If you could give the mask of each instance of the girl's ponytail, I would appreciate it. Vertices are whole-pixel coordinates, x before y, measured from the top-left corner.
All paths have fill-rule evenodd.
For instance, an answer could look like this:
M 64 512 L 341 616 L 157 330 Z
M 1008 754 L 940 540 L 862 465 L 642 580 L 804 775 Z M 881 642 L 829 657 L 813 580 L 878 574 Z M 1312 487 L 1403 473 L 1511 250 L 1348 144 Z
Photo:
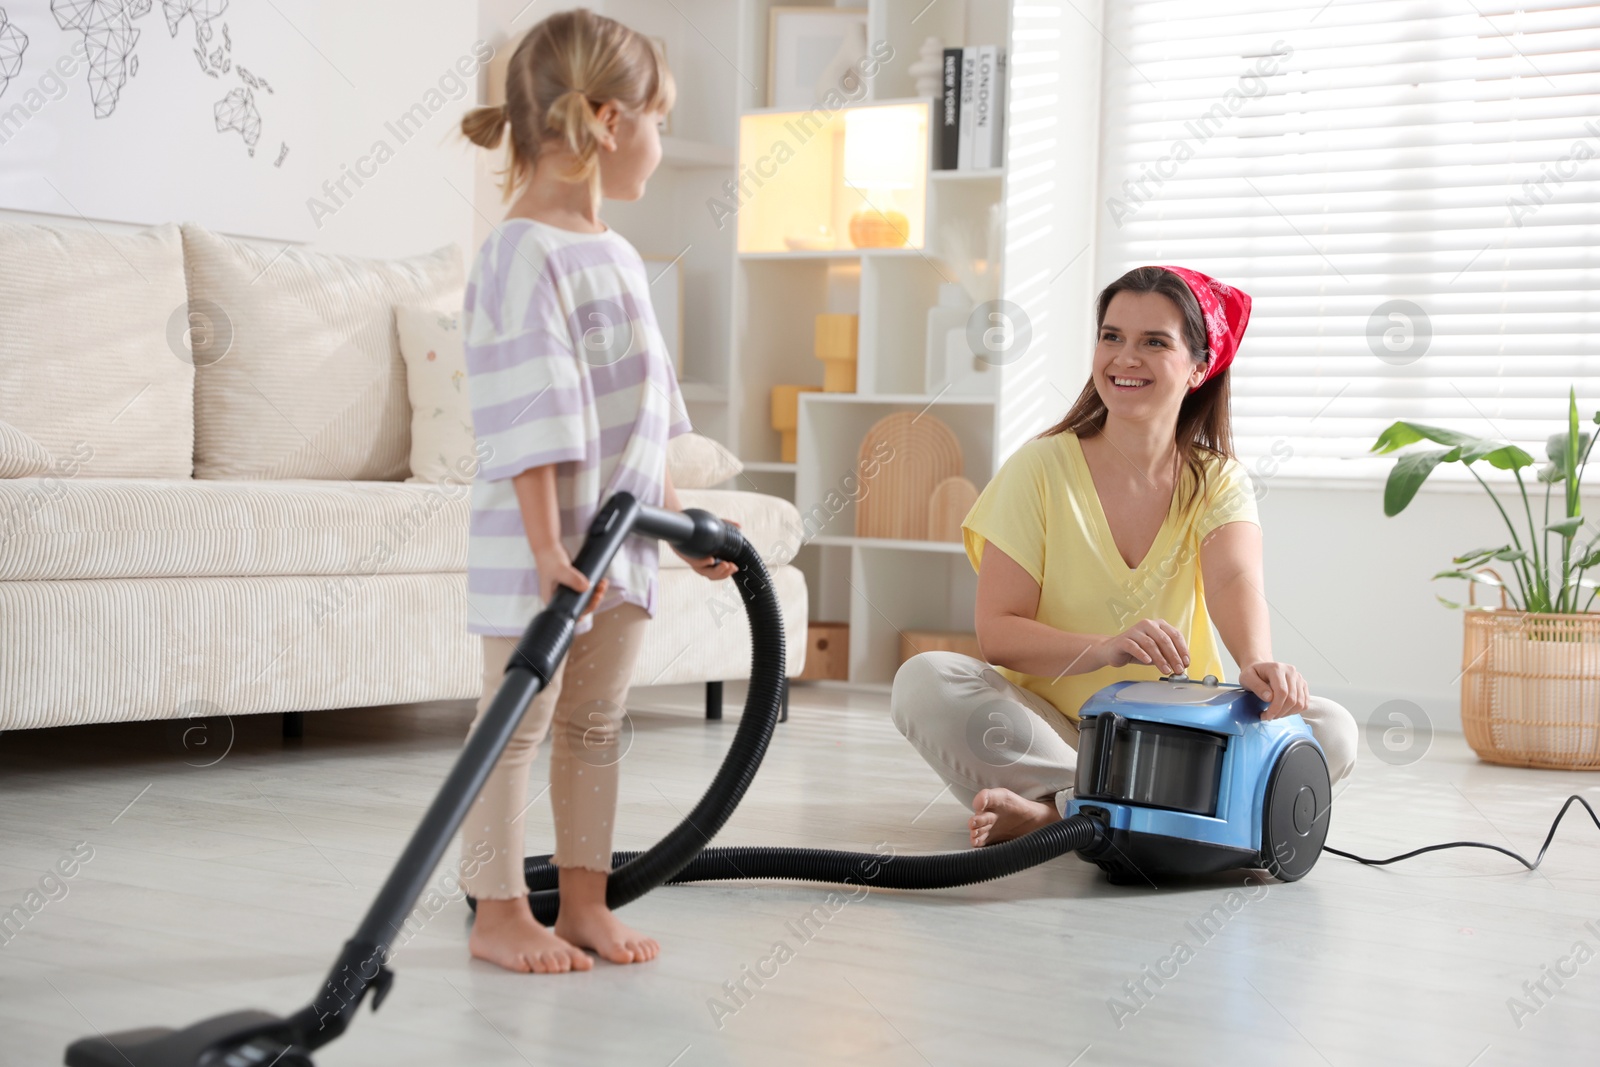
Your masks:
M 599 151 L 606 130 L 596 111 L 610 101 L 632 112 L 669 111 L 675 99 L 674 82 L 659 48 L 649 39 L 611 19 L 581 8 L 551 15 L 530 29 L 517 45 L 507 65 L 504 108 L 476 108 L 462 118 L 461 133 L 473 143 L 491 149 L 499 146 L 504 126 L 510 126 L 509 158 L 501 198 L 506 202 L 531 175 L 541 150 L 549 144 L 563 144 L 579 161 L 565 179 L 587 182 L 596 201 L 600 194 Z
M 506 110 L 503 105 L 474 108 L 462 117 L 461 129 L 464 136 L 473 143 L 481 147 L 491 149 L 498 147 L 507 121 Z
M 560 138 L 566 148 L 577 157 L 577 165 L 564 177 L 570 181 L 587 181 L 594 196 L 599 197 L 599 161 L 600 138 L 607 132 L 586 95 L 578 89 L 570 89 L 556 99 L 546 115 L 546 128 L 552 134 Z

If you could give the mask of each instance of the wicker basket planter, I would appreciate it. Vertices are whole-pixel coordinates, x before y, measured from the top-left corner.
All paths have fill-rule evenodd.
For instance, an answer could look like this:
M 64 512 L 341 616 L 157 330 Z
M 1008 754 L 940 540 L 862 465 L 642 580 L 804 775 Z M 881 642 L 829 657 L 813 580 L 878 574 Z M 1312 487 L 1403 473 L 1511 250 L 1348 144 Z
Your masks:
M 1530 613 L 1505 607 L 1465 612 L 1461 712 L 1464 735 L 1474 751 L 1487 762 L 1525 767 L 1600 770 L 1600 613 L 1565 614 Z

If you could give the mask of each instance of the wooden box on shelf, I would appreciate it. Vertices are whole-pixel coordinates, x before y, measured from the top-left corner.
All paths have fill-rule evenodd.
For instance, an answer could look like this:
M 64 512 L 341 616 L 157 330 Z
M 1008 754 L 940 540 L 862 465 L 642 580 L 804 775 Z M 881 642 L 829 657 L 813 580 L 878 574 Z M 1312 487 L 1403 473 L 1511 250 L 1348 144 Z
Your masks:
M 806 665 L 802 673 L 798 676 L 800 680 L 849 680 L 849 625 L 843 622 L 812 622 L 808 624 Z
M 854 393 L 857 387 L 858 332 L 859 315 L 846 313 L 826 313 L 815 316 L 814 356 L 823 363 L 824 377 L 823 391 L 833 393 Z
M 901 633 L 899 662 L 903 663 L 914 656 L 924 652 L 943 651 L 958 653 L 982 660 L 975 633 L 942 631 L 908 630 Z
M 780 453 L 783 463 L 795 463 L 797 456 L 798 398 L 800 393 L 821 391 L 818 386 L 786 385 L 774 386 L 771 392 L 771 425 L 779 432 L 781 439 Z

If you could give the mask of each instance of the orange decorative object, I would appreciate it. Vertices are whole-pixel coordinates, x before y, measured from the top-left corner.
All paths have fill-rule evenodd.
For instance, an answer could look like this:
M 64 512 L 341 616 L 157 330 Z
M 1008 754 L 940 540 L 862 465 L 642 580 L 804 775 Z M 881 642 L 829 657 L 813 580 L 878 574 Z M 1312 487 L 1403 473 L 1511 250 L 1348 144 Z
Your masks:
M 881 459 L 876 476 L 865 487 L 856 507 L 855 530 L 857 537 L 928 540 L 929 502 L 936 487 L 945 480 L 963 474 L 963 458 L 959 440 L 949 426 L 931 414 L 902 411 L 882 418 L 867 431 L 857 455 L 863 470 L 880 451 L 880 446 L 888 445 L 888 458 Z
M 901 211 L 883 211 L 865 207 L 850 217 L 849 224 L 849 238 L 856 248 L 895 248 L 904 246 L 908 241 L 910 230 L 909 220 Z
M 934 487 L 929 503 L 927 539 L 935 541 L 961 542 L 963 538 L 961 526 L 966 516 L 977 500 L 978 492 L 972 482 L 963 477 L 945 478 Z

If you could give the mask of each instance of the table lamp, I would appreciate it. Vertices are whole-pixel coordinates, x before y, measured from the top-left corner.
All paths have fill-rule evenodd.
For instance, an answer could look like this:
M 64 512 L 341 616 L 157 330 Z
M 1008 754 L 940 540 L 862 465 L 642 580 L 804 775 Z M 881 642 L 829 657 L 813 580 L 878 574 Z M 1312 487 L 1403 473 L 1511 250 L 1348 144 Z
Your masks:
M 895 107 L 870 107 L 847 110 L 845 117 L 843 183 L 859 195 L 862 202 L 849 219 L 849 236 L 855 248 L 900 247 L 908 242 L 911 227 L 901 201 L 901 192 L 913 189 L 920 170 L 927 164 L 919 145 L 917 114 L 908 109 Z

